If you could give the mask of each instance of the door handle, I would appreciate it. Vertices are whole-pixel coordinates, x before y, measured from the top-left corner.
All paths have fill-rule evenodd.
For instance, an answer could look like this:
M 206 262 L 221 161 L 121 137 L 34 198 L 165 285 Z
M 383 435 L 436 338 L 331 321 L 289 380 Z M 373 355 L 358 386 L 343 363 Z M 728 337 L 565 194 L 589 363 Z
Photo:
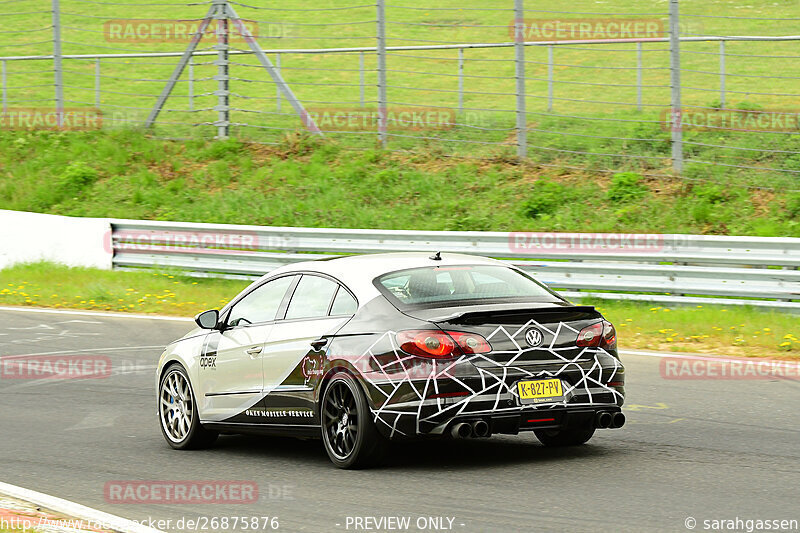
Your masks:
M 328 338 L 321 338 L 310 342 L 310 344 L 315 350 L 319 350 L 325 346 L 326 346 L 329 340 Z
M 250 355 L 251 356 L 255 356 L 262 352 L 263 347 L 261 346 L 257 346 L 246 350 L 246 353 Z

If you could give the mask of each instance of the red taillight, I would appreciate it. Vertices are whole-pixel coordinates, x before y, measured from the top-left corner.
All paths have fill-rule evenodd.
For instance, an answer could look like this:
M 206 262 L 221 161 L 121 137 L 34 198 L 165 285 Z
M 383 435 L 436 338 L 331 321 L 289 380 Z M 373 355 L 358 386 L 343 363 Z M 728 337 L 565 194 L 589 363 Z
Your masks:
M 583 347 L 594 347 L 599 346 L 603 331 L 603 323 L 597 323 L 583 329 L 579 332 L 577 340 L 577 345 Z
M 445 332 L 440 330 L 410 330 L 397 332 L 397 341 L 403 351 L 410 354 L 431 358 L 449 358 L 456 357 L 466 354 L 479 354 L 491 351 L 491 347 L 487 340 L 478 334 L 449 331 Z
M 485 338 L 477 334 L 450 331 L 446 331 L 448 335 L 455 340 L 455 341 L 465 354 L 477 354 L 486 353 L 491 351 L 491 346 Z
M 613 349 L 616 348 L 616 332 L 614 326 L 609 322 L 603 319 L 603 321 L 584 328 L 579 332 L 577 340 L 577 345 L 583 347 L 601 347 Z
M 609 322 L 604 320 L 603 323 L 604 328 L 603 331 L 603 346 L 608 348 L 615 349 L 616 347 L 616 332 L 614 326 Z
M 448 358 L 461 355 L 461 351 L 450 337 L 442 331 L 430 330 L 413 330 L 409 331 L 402 331 L 397 333 L 397 339 L 401 349 L 407 353 L 424 357 L 435 358 Z

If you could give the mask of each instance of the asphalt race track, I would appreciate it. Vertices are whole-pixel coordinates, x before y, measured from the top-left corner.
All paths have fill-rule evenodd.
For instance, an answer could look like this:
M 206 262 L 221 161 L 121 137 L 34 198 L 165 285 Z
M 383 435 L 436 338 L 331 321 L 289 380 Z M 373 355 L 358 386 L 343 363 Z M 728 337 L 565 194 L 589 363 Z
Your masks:
M 173 451 L 166 445 L 156 423 L 153 374 L 162 346 L 187 331 L 188 322 L 1 310 L 0 315 L 0 355 L 87 354 L 109 357 L 112 375 L 101 379 L 40 380 L 0 378 L 0 480 L 136 520 L 156 519 L 177 521 L 183 517 L 279 517 L 279 531 L 379 531 L 372 520 L 356 522 L 355 518 L 410 517 L 410 531 L 687 531 L 687 517 L 697 519 L 696 531 L 702 531 L 704 519 L 800 519 L 800 391 L 797 379 L 669 380 L 660 376 L 660 358 L 640 355 L 622 356 L 627 369 L 628 423 L 622 430 L 601 430 L 587 446 L 562 450 L 544 449 L 531 434 L 478 441 L 439 441 L 394 448 L 387 466 L 369 471 L 341 471 L 332 466 L 318 441 L 232 436 L 222 437 L 213 450 L 189 452 Z M 103 491 L 108 481 L 243 480 L 258 483 L 260 500 L 249 504 L 121 504 L 108 502 Z

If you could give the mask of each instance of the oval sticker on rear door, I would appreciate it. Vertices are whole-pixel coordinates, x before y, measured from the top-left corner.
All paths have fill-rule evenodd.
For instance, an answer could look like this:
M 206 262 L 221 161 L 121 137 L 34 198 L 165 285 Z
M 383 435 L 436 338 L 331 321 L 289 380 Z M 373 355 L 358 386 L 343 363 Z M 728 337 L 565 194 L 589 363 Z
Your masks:
M 525 339 L 530 347 L 537 347 L 541 345 L 544 339 L 543 333 L 539 329 L 535 328 L 529 328 L 525 334 Z

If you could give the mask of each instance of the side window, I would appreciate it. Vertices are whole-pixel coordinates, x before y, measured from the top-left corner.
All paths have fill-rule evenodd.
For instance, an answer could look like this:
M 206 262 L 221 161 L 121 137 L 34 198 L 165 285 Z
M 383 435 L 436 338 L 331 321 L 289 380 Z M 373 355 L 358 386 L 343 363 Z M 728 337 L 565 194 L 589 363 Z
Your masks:
M 337 283 L 323 277 L 310 275 L 303 275 L 293 295 L 288 307 L 285 319 L 315 318 L 327 316 L 329 307 L 332 299 L 338 287 Z
M 357 302 L 349 292 L 340 286 L 334 300 L 330 314 L 331 316 L 348 315 L 353 315 L 357 309 Z
M 251 292 L 233 306 L 227 324 L 232 327 L 271 321 L 275 319 L 279 307 L 289 287 L 295 278 L 294 276 L 284 276 L 260 286 Z

